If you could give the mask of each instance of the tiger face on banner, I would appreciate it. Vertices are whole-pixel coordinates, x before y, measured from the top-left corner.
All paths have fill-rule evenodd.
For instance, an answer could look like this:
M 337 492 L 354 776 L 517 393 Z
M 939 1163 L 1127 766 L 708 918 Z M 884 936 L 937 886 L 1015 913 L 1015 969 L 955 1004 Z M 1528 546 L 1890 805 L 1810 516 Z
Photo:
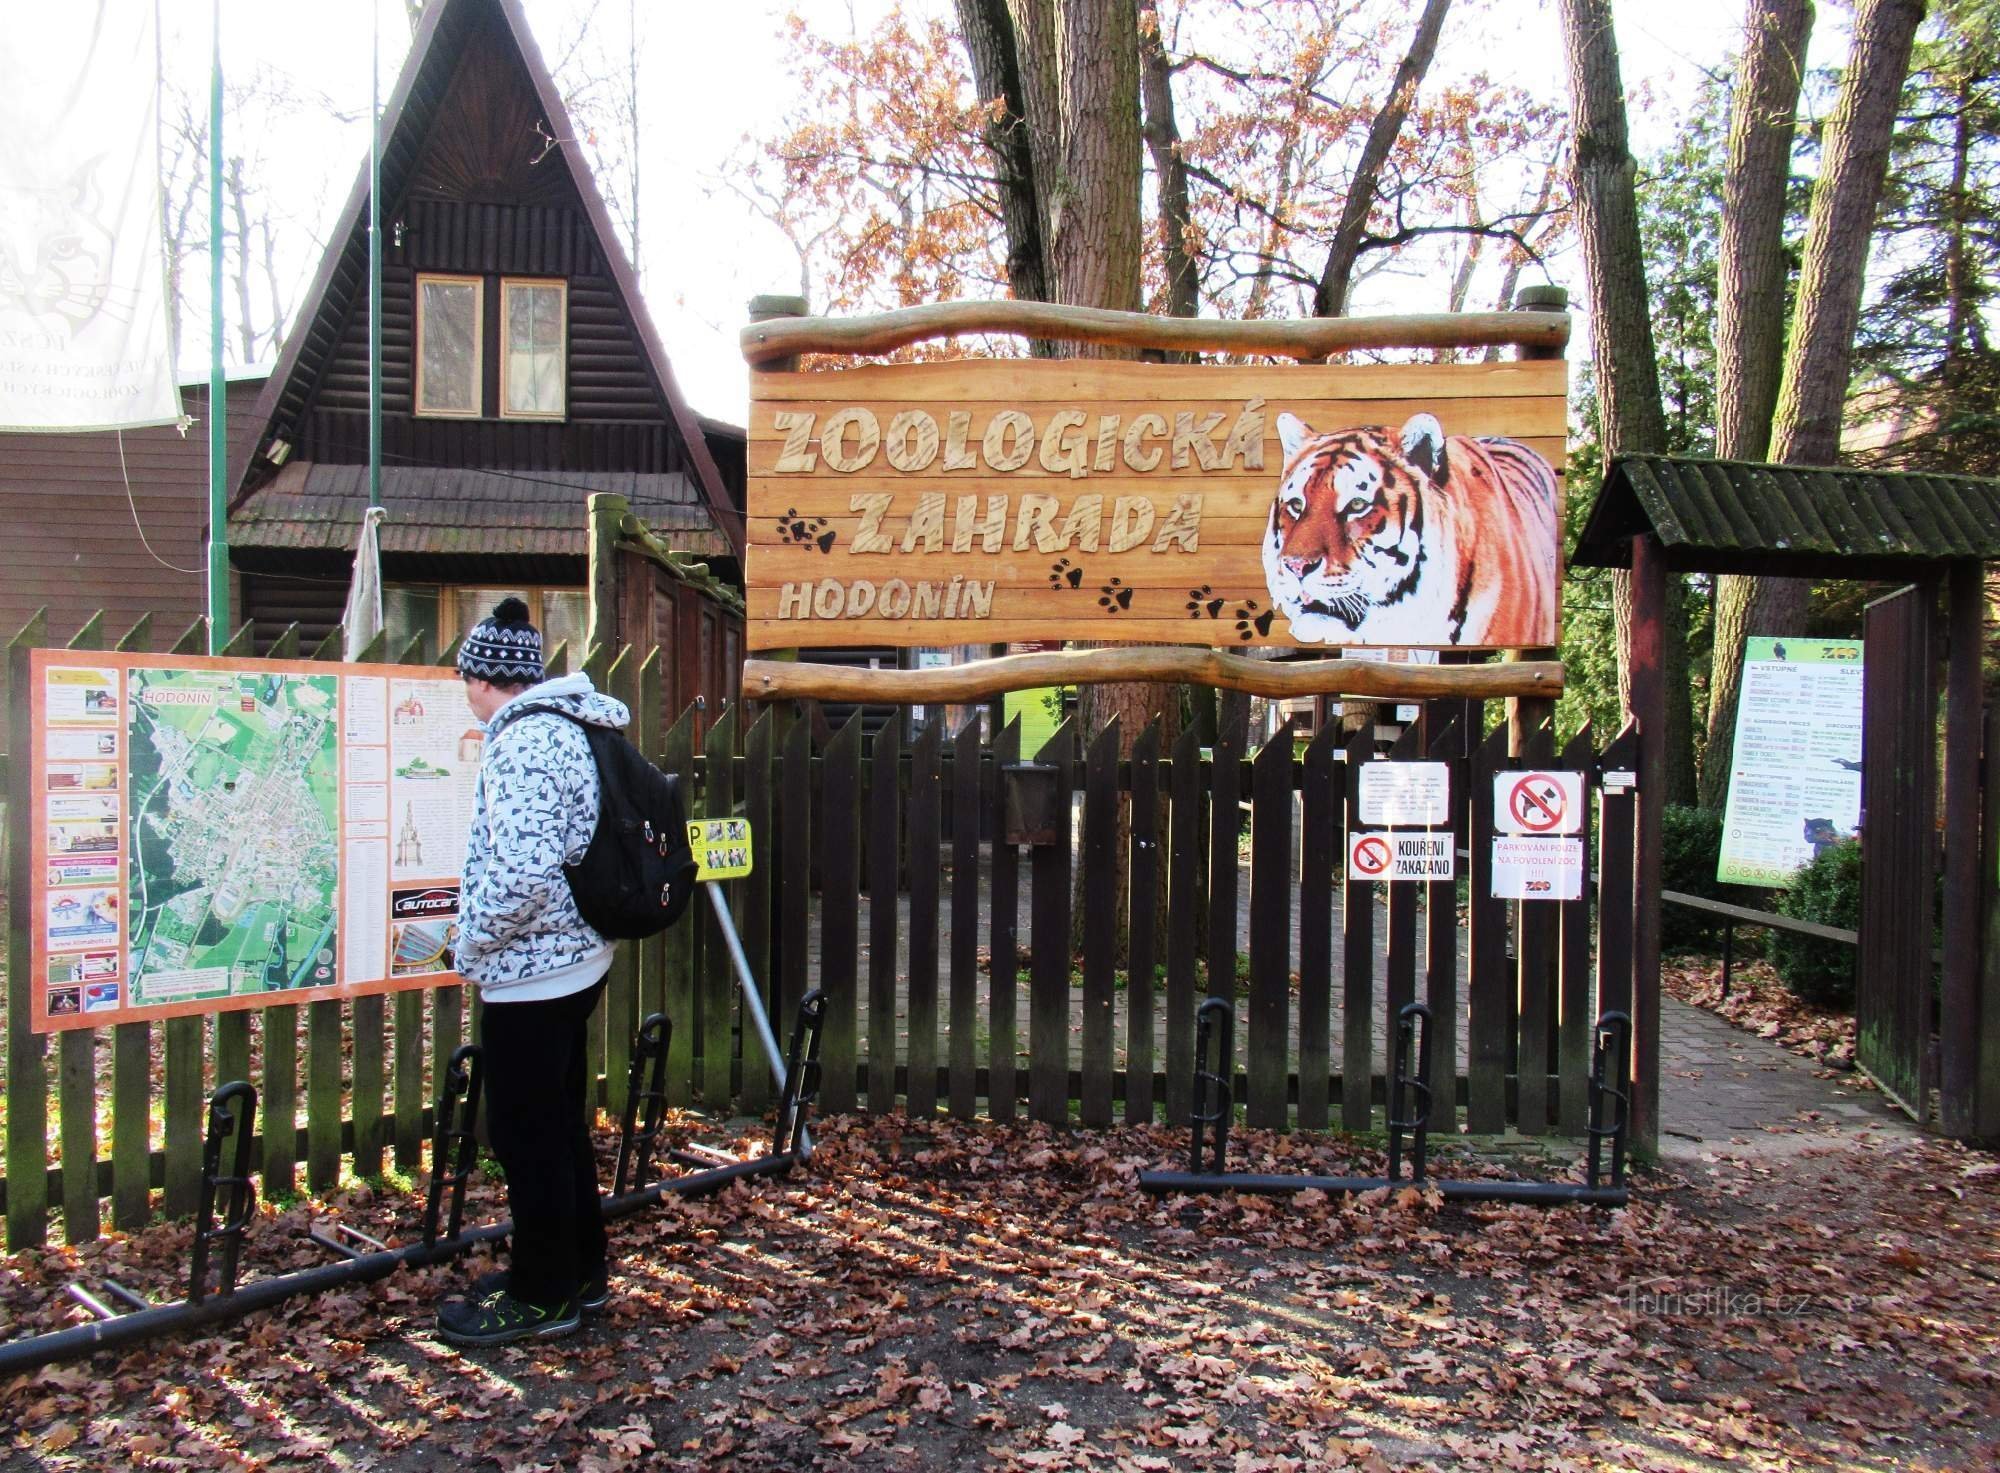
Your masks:
M 1398 431 L 1376 426 L 1319 434 L 1291 414 L 1279 414 L 1277 428 L 1285 459 L 1262 553 L 1267 590 L 1301 643 L 1393 645 L 1429 642 L 1443 629 L 1453 645 L 1521 647 L 1553 624 L 1557 601 L 1557 477 L 1552 467 L 1532 449 L 1512 439 L 1446 435 L 1436 415 L 1426 412 L 1411 417 Z
M 1497 363 L 1258 366 L 1087 360 L 959 360 L 753 373 L 748 452 L 747 642 L 751 649 L 878 646 L 956 647 L 1050 640 L 1212 646 L 1537 648 L 1556 644 L 1567 376 L 1561 359 Z

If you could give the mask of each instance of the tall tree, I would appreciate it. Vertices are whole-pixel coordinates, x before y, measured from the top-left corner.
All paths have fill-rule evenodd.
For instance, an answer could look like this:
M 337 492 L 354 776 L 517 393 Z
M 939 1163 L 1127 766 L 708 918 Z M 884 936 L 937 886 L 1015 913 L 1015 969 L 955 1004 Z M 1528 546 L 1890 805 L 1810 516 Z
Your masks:
M 1784 353 L 1786 302 L 1785 204 L 1805 53 L 1813 18 L 1811 0 L 1749 0 L 1741 59 L 1731 111 L 1722 207 L 1715 344 L 1717 368 L 1716 454 L 1723 458 L 1762 462 L 1768 451 Z M 1698 794 L 1703 807 L 1720 808 L 1727 793 L 1745 641 L 1748 634 L 1801 634 L 1805 610 L 1801 588 L 1793 582 L 1730 574 L 1717 580 L 1707 737 Z
M 1572 202 L 1584 256 L 1587 306 L 1593 328 L 1594 374 L 1606 458 L 1622 453 L 1662 453 L 1668 448 L 1635 188 L 1636 164 L 1631 152 L 1623 83 L 1609 0 L 1561 0 L 1558 7 L 1572 107 Z M 1667 708 L 1664 756 L 1668 802 L 1691 802 L 1694 789 L 1691 702 L 1687 668 L 1685 610 L 1677 588 L 1670 590 L 1663 653 Z M 1629 658 L 1631 611 L 1629 574 L 1613 578 L 1612 607 L 1619 651 L 1620 709 L 1631 711 Z

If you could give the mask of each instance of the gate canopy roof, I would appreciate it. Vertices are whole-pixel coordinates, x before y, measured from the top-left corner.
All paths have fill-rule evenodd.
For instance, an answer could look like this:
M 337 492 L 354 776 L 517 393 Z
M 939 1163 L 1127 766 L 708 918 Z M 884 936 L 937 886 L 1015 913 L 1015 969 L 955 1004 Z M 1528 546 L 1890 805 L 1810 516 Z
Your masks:
M 2000 559 L 2000 481 L 1970 477 L 1752 463 L 1677 456 L 1624 455 L 1614 457 L 1570 559 L 1575 566 L 1629 567 L 1632 538 L 1650 532 L 1659 538 L 1669 566 L 1680 570 L 1815 577 L 1906 578 L 1932 563 Z

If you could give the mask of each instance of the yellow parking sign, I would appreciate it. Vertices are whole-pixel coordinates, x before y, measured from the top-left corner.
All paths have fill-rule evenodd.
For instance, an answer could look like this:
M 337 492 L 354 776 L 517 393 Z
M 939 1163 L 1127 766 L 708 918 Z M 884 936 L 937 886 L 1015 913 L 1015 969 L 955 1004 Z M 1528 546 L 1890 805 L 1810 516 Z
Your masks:
M 751 830 L 746 818 L 724 818 L 689 821 L 687 827 L 690 846 L 698 866 L 697 880 L 706 881 L 745 877 L 752 872 Z

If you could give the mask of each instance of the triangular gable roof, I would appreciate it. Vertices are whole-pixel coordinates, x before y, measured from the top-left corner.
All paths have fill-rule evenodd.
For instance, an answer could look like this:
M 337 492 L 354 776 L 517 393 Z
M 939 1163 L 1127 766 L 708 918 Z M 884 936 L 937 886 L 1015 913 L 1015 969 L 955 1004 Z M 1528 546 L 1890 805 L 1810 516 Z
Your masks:
M 554 81 L 536 46 L 518 0 L 428 0 L 409 52 L 382 114 L 381 176 L 384 204 L 400 198 L 419 159 L 457 60 L 460 40 L 476 25 L 481 9 L 500 16 L 556 141 L 553 152 L 566 166 L 659 391 L 666 404 L 714 523 L 740 560 L 744 547 L 743 527 L 704 438 L 702 425 L 683 397 L 659 335 L 639 291 L 636 276 L 578 144 Z M 302 408 L 357 296 L 366 297 L 368 265 L 367 224 L 369 172 L 365 158 L 311 284 L 305 307 L 285 341 L 276 366 L 256 405 L 256 455 L 236 486 L 233 511 L 272 470 L 260 456 L 275 431 Z
M 1658 538 L 1668 566 L 1682 570 L 1831 578 L 1902 578 L 1929 564 L 1958 560 L 2000 560 L 2000 480 L 1626 453 L 1613 458 L 1572 555 L 1572 565 L 1600 567 L 1628 567 L 1632 537 L 1651 533 Z

